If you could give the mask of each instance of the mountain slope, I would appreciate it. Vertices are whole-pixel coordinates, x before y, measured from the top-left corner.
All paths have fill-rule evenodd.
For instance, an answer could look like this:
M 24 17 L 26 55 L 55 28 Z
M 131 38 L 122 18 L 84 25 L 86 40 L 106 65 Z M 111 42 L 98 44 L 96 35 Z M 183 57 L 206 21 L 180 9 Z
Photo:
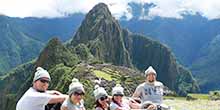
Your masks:
M 31 60 L 36 57 L 40 52 L 40 51 L 43 47 L 52 37 L 57 36 L 63 41 L 65 41 L 69 39 L 71 35 L 75 32 L 77 28 L 84 16 L 85 15 L 79 14 L 74 14 L 64 18 L 55 18 L 51 19 L 45 18 L 13 18 L 5 16 L 0 15 L 0 39 L 1 37 L 0 46 L 0 75 L 3 74 L 13 68 L 20 64 L 24 63 Z
M 220 47 L 220 35 L 217 35 L 217 36 L 213 38 L 213 40 L 205 45 L 201 50 L 199 58 L 193 63 L 192 68 L 191 68 L 194 73 L 194 74 L 198 79 L 201 84 L 202 91 L 207 92 L 209 92 L 206 90 L 214 90 L 220 88 L 220 82 L 219 84 L 220 77 L 218 77 L 220 74 L 219 70 L 218 72 L 220 65 L 220 51 L 219 53 Z
M 47 43 L 51 38 L 55 36 L 60 37 L 58 38 L 62 40 L 60 41 L 65 41 L 69 39 L 74 32 L 76 32 L 77 29 L 84 17 L 84 15 L 79 13 L 75 13 L 77 14 L 70 15 L 66 17 L 60 18 L 34 18 L 30 17 L 26 18 L 13 18 L 16 22 L 24 28 L 24 30 L 22 30 L 32 36 L 33 39 L 36 39 L 42 42 Z
M 28 61 L 32 59 L 38 54 L 39 54 L 39 50 L 43 47 L 43 43 L 39 41 L 33 39 L 27 34 L 22 31 L 21 32 L 22 28 L 20 25 L 18 25 L 12 20 L 8 17 L 4 16 L 0 16 L 0 35 L 1 33 L 0 40 L 0 74 L 2 74 L 12 68 L 18 65 Z

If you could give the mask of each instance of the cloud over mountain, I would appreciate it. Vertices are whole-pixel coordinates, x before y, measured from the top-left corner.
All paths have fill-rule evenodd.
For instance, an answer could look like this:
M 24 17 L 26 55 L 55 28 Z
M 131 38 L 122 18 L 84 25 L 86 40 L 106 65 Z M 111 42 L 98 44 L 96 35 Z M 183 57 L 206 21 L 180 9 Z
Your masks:
M 220 18 L 220 5 L 220 1 L 216 0 L 161 0 L 65 0 L 67 1 L 61 0 L 36 0 L 38 1 L 31 0 L 33 1 L 27 0 L 0 0 L 0 13 L 8 16 L 19 17 L 50 17 L 48 18 L 57 17 L 62 17 L 70 14 L 77 13 L 87 13 L 92 7 L 100 2 L 103 2 L 108 5 L 109 8 L 112 14 L 117 18 L 126 17 L 126 19 L 130 19 L 133 15 L 131 14 L 132 8 L 129 4 L 130 3 L 134 3 L 141 4 L 144 11 L 144 4 L 154 4 L 154 6 L 150 8 L 148 13 L 146 13 L 142 14 L 142 18 L 158 16 L 162 17 L 175 18 L 182 18 L 183 13 L 184 14 L 194 14 L 198 13 L 205 17 L 209 19 L 215 19 Z

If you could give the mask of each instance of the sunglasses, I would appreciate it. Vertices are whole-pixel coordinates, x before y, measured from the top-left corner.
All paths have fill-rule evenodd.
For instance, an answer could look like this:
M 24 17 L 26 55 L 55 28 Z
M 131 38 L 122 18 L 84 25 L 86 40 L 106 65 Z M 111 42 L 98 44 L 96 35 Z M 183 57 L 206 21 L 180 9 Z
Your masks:
M 114 94 L 114 96 L 119 96 L 123 97 L 123 94 Z
M 81 96 L 85 94 L 82 92 L 74 92 L 75 97 L 76 96 L 80 96 L 79 95 Z
M 40 82 L 45 83 L 49 83 L 50 81 L 49 80 L 39 79 Z
M 100 100 L 103 101 L 108 98 L 107 96 L 104 96 L 100 97 Z

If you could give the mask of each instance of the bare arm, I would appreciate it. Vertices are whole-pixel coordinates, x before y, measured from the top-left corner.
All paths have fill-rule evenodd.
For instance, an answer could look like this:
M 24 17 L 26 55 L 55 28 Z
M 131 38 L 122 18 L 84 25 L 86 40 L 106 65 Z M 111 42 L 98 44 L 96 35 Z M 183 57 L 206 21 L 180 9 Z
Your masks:
M 135 91 L 132 97 L 135 98 L 139 98 L 140 97 L 140 93 L 136 91 Z
M 64 94 L 60 95 L 52 95 L 52 97 L 49 101 L 48 103 L 50 104 L 59 103 L 63 103 L 63 102 L 67 97 L 68 99 L 68 95 L 62 95 Z
M 133 109 L 140 109 L 141 107 L 142 106 L 138 103 L 134 101 L 129 101 L 129 106 Z
M 64 95 L 60 92 L 55 90 L 49 90 L 46 92 L 52 95 Z

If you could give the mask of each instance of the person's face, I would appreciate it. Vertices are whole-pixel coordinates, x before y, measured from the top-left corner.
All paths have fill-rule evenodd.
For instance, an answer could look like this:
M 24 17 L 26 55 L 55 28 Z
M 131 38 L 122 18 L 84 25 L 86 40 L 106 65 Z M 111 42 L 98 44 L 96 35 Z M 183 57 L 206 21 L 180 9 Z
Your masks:
M 70 97 L 72 102 L 76 103 L 80 103 L 81 100 L 84 95 L 85 94 L 81 91 L 76 91 L 78 92 L 74 92 L 71 96 L 72 97 Z
M 102 105 L 106 105 L 107 104 L 108 96 L 102 96 L 99 100 L 98 98 L 98 102 Z
M 122 100 L 123 95 L 121 94 L 115 94 L 113 97 L 115 101 L 117 101 L 119 104 Z
M 48 89 L 49 83 L 50 82 L 49 79 L 44 77 L 45 78 L 41 78 L 35 81 L 33 85 L 34 87 L 37 91 L 44 92 Z
M 152 82 L 154 82 L 156 79 L 156 77 L 154 73 L 149 73 L 151 74 L 148 74 L 146 78 L 147 78 L 147 81 Z

